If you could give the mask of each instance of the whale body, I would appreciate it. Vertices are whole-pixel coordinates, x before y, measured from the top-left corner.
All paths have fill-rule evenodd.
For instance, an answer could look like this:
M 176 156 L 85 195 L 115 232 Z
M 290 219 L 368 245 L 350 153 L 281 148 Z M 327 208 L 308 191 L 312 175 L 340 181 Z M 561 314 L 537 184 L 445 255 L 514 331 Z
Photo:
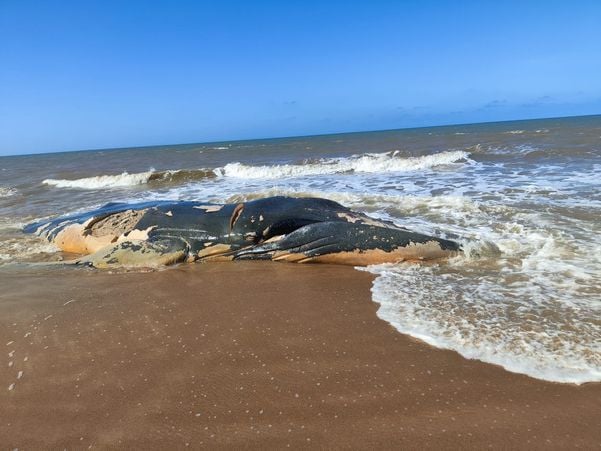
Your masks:
M 456 242 L 410 231 L 387 221 L 377 220 L 330 200 L 319 198 L 298 198 L 277 196 L 233 204 L 216 204 L 191 201 L 158 201 L 133 204 L 121 203 L 110 203 L 96 210 L 28 225 L 23 229 L 27 233 L 35 233 L 46 238 L 64 251 L 83 255 L 71 263 L 99 267 L 124 266 L 157 266 L 183 262 L 200 262 L 234 260 L 267 260 L 306 263 L 331 263 L 361 266 L 372 264 L 443 259 L 456 255 L 462 250 Z

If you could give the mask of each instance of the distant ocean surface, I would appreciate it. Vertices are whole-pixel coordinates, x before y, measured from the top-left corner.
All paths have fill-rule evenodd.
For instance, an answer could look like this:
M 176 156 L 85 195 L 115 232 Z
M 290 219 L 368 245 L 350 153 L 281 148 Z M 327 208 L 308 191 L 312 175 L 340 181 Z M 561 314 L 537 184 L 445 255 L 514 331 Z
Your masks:
M 383 265 L 366 268 L 377 276 L 372 290 L 374 301 L 380 304 L 378 315 L 399 330 L 438 347 L 452 349 L 467 357 L 501 365 L 509 370 L 552 381 L 580 383 L 601 380 L 601 115 L 575 118 L 494 123 L 308 137 L 62 153 L 0 158 L 0 264 L 57 259 L 57 250 L 41 239 L 20 233 L 21 227 L 30 221 L 97 207 L 107 202 L 176 199 L 234 202 L 276 195 L 325 197 L 379 218 L 385 218 L 420 232 L 452 238 L 464 243 L 466 255 L 440 265 Z

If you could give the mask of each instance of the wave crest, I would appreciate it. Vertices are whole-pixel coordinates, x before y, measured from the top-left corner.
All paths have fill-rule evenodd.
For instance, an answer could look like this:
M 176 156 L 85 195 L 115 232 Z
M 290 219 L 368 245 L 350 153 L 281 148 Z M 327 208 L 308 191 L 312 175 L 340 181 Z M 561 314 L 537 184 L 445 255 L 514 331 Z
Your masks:
M 214 169 L 218 176 L 248 179 L 270 179 L 286 177 L 293 177 L 357 172 L 362 173 L 401 172 L 423 170 L 437 166 L 455 163 L 468 159 L 470 153 L 463 151 L 449 151 L 417 157 L 402 158 L 399 151 L 381 153 L 371 153 L 342 158 L 330 158 L 304 164 L 289 164 L 266 166 L 250 166 L 237 162 L 228 164 L 222 168 Z
M 119 188 L 140 185 L 155 182 L 181 183 L 189 181 L 215 177 L 214 171 L 209 169 L 193 169 L 191 170 L 178 170 L 158 171 L 150 170 L 146 172 L 136 173 L 129 173 L 125 171 L 117 175 L 102 175 L 70 180 L 71 179 L 47 179 L 43 180 L 43 184 L 59 188 L 84 189 Z
M 43 184 L 60 188 L 96 189 L 103 188 L 121 187 L 132 186 L 147 183 L 154 172 L 152 170 L 147 172 L 130 174 L 127 172 L 117 175 L 105 175 L 89 177 L 71 180 L 67 179 L 47 179 L 43 180 Z

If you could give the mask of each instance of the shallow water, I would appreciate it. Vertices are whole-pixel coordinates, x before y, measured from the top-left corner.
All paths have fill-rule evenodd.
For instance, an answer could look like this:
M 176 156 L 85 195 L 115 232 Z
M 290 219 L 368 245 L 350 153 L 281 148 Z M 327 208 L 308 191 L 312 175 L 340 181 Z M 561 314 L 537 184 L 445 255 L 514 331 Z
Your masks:
M 399 330 L 438 346 L 455 350 L 468 357 L 502 365 L 510 370 L 553 381 L 578 383 L 601 380 L 601 123 L 601 115 L 577 118 L 512 122 L 282 139 L 108 150 L 0 158 L 0 263 L 53 259 L 57 256 L 51 245 L 19 232 L 23 225 L 32 220 L 95 207 L 109 201 L 136 201 L 156 199 L 192 199 L 219 202 L 231 202 L 273 195 L 321 196 L 418 231 L 462 241 L 467 255 L 444 264 L 432 266 L 388 265 L 367 268 L 378 276 L 373 287 L 373 299 L 381 304 L 378 314 Z

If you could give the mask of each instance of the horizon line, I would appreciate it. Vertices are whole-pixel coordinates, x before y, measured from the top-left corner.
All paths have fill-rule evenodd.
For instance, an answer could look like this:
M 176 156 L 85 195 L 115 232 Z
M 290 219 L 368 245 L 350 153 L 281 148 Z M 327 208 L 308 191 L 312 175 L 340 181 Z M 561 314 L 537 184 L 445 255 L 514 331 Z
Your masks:
M 363 130 L 343 131 L 328 133 L 307 134 L 286 136 L 277 136 L 254 138 L 247 138 L 228 140 L 216 140 L 192 142 L 180 143 L 171 143 L 140 145 L 119 147 L 97 148 L 62 150 L 32 153 L 0 155 L 0 158 L 9 157 L 23 157 L 41 155 L 68 153 L 75 153 L 101 151 L 115 151 L 129 149 L 136 149 L 153 148 L 173 146 L 200 145 L 226 143 L 236 143 L 252 141 L 263 141 L 270 140 L 304 138 L 355 134 L 413 130 L 431 128 L 439 128 L 501 123 L 518 122 L 524 122 L 546 120 L 553 120 L 586 117 L 592 117 L 601 116 L 601 112 L 595 114 L 577 115 L 559 116 L 541 117 L 525 119 L 511 119 L 496 121 L 481 121 L 465 123 L 453 123 L 412 127 Z

